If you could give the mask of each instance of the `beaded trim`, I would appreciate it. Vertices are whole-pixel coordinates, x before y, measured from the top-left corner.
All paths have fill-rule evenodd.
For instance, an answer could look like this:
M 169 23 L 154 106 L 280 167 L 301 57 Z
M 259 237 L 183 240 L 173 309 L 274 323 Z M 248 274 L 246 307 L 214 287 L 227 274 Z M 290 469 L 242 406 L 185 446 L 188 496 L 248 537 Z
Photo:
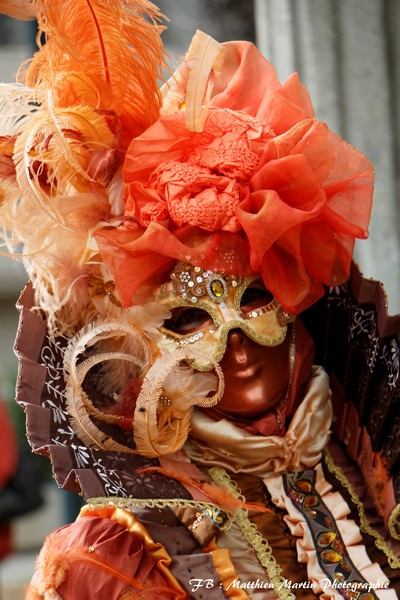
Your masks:
M 327 578 L 333 583 L 337 580 L 343 588 L 343 592 L 339 592 L 346 598 L 363 598 L 363 600 L 379 600 L 373 588 L 368 588 L 368 593 L 364 594 L 362 590 L 369 586 L 367 581 L 351 558 L 335 519 L 321 496 L 316 489 L 317 472 L 313 469 L 282 475 L 283 488 L 286 496 L 300 513 L 311 535 L 312 549 L 304 549 L 309 558 L 308 563 L 315 556 L 322 575 L 316 574 L 316 579 L 321 584 Z M 291 516 L 297 524 L 298 516 Z M 350 586 L 351 590 L 344 591 Z
M 170 275 L 171 282 L 163 284 L 161 291 L 162 296 L 175 295 L 179 295 L 182 299 L 196 305 L 200 297 L 207 296 L 214 302 L 220 304 L 224 302 L 228 292 L 228 285 L 235 287 L 241 282 L 241 278 L 239 278 L 221 273 L 215 273 L 209 270 L 202 269 L 198 266 L 194 266 L 188 263 L 182 262 L 178 262 Z
M 362 503 L 353 487 L 345 475 L 340 467 L 336 465 L 328 449 L 324 449 L 323 452 L 324 461 L 328 469 L 344 487 L 348 491 L 352 501 L 357 508 L 360 520 L 360 530 L 368 534 L 375 539 L 375 546 L 385 554 L 392 569 L 400 568 L 400 560 L 395 555 L 392 550 L 381 535 L 371 526 L 365 514 L 364 508 Z
M 273 584 L 275 592 L 280 599 L 285 600 L 295 600 L 296 596 L 285 586 L 285 580 L 282 576 L 282 571 L 272 553 L 272 549 L 268 542 L 260 533 L 255 526 L 250 520 L 246 509 L 238 508 L 233 518 L 239 527 L 246 540 L 253 548 L 261 565 L 266 571 L 269 581 Z M 245 498 L 241 493 L 236 483 L 232 480 L 224 469 L 219 467 L 209 468 L 209 473 L 214 482 L 219 485 L 224 487 L 239 500 L 245 502 Z
M 246 320 L 260 316 L 278 308 L 280 305 L 278 301 L 274 298 L 270 303 L 260 308 L 254 309 L 247 313 L 242 313 L 244 312 L 240 311 L 240 316 L 244 319 Z
M 110 508 L 119 508 L 134 513 L 134 509 L 155 508 L 159 509 L 168 508 L 193 508 L 201 511 L 203 515 L 210 519 L 210 521 L 222 531 L 228 529 L 232 522 L 232 517 L 226 513 L 222 511 L 220 507 L 214 503 L 184 499 L 175 498 L 169 499 L 145 499 L 129 497 L 125 498 L 110 496 L 111 497 L 104 496 L 100 497 L 87 498 L 88 509 L 93 511 L 99 508 L 107 507 Z M 223 514 L 223 520 L 220 518 Z

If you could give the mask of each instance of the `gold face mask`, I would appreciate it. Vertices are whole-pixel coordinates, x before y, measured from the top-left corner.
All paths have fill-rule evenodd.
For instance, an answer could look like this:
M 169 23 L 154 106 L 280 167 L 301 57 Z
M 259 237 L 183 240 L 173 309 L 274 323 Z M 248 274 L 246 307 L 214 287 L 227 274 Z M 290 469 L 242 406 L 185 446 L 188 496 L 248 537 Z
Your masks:
M 225 352 L 229 332 L 234 329 L 240 329 L 255 342 L 265 346 L 276 346 L 284 341 L 287 331 L 287 324 L 295 319 L 283 310 L 281 306 L 266 288 L 258 276 L 243 278 L 214 273 L 186 263 L 178 262 L 170 276 L 170 281 L 161 285 L 157 300 L 170 309 L 172 317 L 165 321 L 160 330 L 162 335 L 157 347 L 162 351 L 172 351 L 177 347 L 192 344 L 204 355 L 211 356 L 217 363 L 221 360 Z M 212 362 L 196 361 L 193 367 L 199 370 L 208 370 L 212 368 Z

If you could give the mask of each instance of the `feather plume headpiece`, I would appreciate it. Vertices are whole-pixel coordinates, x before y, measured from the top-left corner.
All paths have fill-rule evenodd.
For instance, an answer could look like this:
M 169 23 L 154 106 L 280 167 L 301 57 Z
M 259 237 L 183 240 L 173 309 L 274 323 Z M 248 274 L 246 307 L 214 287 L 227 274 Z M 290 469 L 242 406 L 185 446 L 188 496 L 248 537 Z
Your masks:
M 159 10 L 147 0 L 57 0 L 26 0 L 38 23 L 38 51 L 20 72 L 21 86 L 1 87 L 0 114 L 0 224 L 8 247 L 20 253 L 34 287 L 37 306 L 46 314 L 49 333 L 73 338 L 66 357 L 68 411 L 85 445 L 112 451 L 138 451 L 150 457 L 180 449 L 188 434 L 193 406 L 212 406 L 223 394 L 223 376 L 217 363 L 213 373 L 193 373 L 194 356 L 188 349 L 163 357 L 156 348 L 163 311 L 156 306 L 134 311 L 134 304 L 150 303 L 157 288 L 179 259 L 215 273 L 260 277 L 288 314 L 296 315 L 321 297 L 325 285 L 337 285 L 348 278 L 354 239 L 366 237 L 371 204 L 373 172 L 367 159 L 315 119 L 311 101 L 296 75 L 281 86 L 272 67 L 253 45 L 243 42 L 220 44 L 202 32 L 197 32 L 181 66 L 160 91 L 158 82 L 164 62 Z M 110 318 L 130 329 L 141 321 L 141 340 L 135 350 L 116 343 Z M 133 432 L 132 447 L 109 437 L 109 427 L 122 422 L 119 407 L 131 403 L 128 421 Z M 99 395 L 110 401 L 106 411 L 91 397 L 87 380 L 98 376 Z M 86 342 L 92 335 L 101 349 L 92 355 Z M 142 345 L 152 351 L 137 360 L 134 355 Z M 0 0 L 0 10 L 10 11 L 10 0 Z M 24 0 L 17 0 L 15 16 L 19 16 Z M 105 340 L 98 336 L 103 323 Z M 136 338 L 136 329 L 125 338 Z
M 38 53 L 20 69 L 20 84 L 2 85 L 0 89 L 0 222 L 8 249 L 19 253 L 36 290 L 38 305 L 49 315 L 51 331 L 74 333 L 85 324 L 79 316 L 85 304 L 89 316 L 101 316 L 92 301 L 92 288 L 87 278 L 110 279 L 92 240 L 93 231 L 100 226 L 115 227 L 121 220 L 113 220 L 121 204 L 121 167 L 127 147 L 132 138 L 141 133 L 159 117 L 161 95 L 158 82 L 164 63 L 165 56 L 160 35 L 163 29 L 159 10 L 149 1 L 85 0 L 52 2 L 48 0 L 21 0 L 13 4 L 0 0 L 0 10 L 19 19 L 23 11 L 38 22 Z

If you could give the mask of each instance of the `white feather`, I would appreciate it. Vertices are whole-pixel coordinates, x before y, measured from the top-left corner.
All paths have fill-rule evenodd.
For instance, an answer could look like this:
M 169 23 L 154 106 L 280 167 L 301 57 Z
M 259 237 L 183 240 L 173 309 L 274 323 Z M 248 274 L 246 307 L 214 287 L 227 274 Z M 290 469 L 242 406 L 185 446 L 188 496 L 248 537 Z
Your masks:
M 218 75 L 223 62 L 224 52 L 224 47 L 208 35 L 198 30 L 193 38 L 183 63 L 163 87 L 162 91 L 163 99 L 162 114 L 169 114 L 175 112 L 184 106 L 186 111 L 185 116 L 187 128 L 191 131 L 201 131 L 206 118 L 214 80 Z
M 17 84 L 8 84 L 0 83 L 0 136 L 15 135 L 22 131 L 29 120 L 37 110 L 37 106 L 42 100 L 41 96 L 36 94 L 34 90 L 23 85 Z

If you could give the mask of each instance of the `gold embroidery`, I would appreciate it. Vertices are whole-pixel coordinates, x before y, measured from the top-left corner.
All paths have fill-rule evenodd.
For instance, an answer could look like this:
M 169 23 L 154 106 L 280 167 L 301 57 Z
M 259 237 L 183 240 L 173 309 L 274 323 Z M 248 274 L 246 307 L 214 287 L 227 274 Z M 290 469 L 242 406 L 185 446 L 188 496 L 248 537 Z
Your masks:
M 283 600 L 295 600 L 295 596 L 285 585 L 285 580 L 282 576 L 282 572 L 272 553 L 272 549 L 267 541 L 260 533 L 248 517 L 248 511 L 244 509 L 238 509 L 233 517 L 240 529 L 247 542 L 253 547 L 260 563 L 265 570 L 269 580 L 273 585 L 277 596 Z M 246 501 L 235 482 L 231 479 L 226 471 L 219 467 L 209 468 L 209 473 L 215 483 L 226 488 L 232 494 L 238 499 L 244 502 Z
M 341 468 L 336 465 L 328 449 L 324 449 L 323 454 L 326 466 L 329 470 L 349 493 L 352 501 L 357 508 L 360 520 L 360 530 L 374 538 L 376 547 L 382 551 L 387 557 L 390 567 L 394 569 L 400 567 L 400 562 L 384 539 L 370 524 L 365 514 L 364 508 L 362 503 L 353 487 L 341 469 Z

